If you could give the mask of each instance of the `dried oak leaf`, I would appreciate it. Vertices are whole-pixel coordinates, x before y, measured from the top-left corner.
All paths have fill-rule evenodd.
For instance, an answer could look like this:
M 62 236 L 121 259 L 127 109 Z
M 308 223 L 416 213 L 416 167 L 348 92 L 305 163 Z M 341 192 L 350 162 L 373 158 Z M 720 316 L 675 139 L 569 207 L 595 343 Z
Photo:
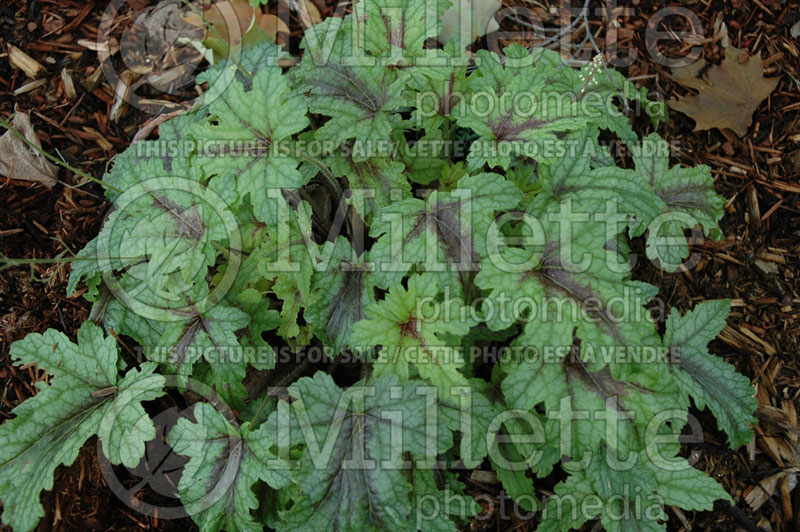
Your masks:
M 740 56 L 744 51 L 731 46 L 726 51 L 725 59 L 721 64 L 708 67 L 706 62 L 701 60 L 685 67 L 674 69 L 672 78 L 681 85 L 697 90 L 698 94 L 689 95 L 668 101 L 670 107 L 687 115 L 696 122 L 695 131 L 727 128 L 732 130 L 741 137 L 745 134 L 752 120 L 752 115 L 758 106 L 776 88 L 779 78 L 764 78 L 762 61 L 760 57 L 750 57 L 740 63 Z M 699 77 L 702 72 L 711 84 Z

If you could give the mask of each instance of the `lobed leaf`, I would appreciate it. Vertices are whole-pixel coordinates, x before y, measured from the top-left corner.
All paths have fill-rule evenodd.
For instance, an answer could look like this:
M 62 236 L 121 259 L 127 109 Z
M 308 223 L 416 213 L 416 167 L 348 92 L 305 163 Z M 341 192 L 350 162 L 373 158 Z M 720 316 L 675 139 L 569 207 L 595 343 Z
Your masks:
M 73 343 L 63 334 L 51 329 L 42 334 L 34 333 L 11 345 L 11 355 L 17 365 L 34 364 L 51 375 L 49 382 L 40 381 L 38 393 L 12 410 L 14 417 L 0 426 L 0 498 L 3 502 L 3 521 L 16 532 L 32 530 L 45 513 L 39 499 L 40 491 L 53 489 L 53 472 L 60 465 L 71 465 L 85 441 L 96 434 L 100 439 L 103 451 L 112 463 L 135 467 L 145 452 L 144 443 L 155 437 L 155 427 L 141 406 L 141 402 L 155 399 L 163 394 L 164 378 L 154 373 L 155 365 L 149 363 L 128 371 L 122 378 L 118 374 L 118 351 L 115 340 L 91 322 L 85 322 L 78 331 L 78 344 Z

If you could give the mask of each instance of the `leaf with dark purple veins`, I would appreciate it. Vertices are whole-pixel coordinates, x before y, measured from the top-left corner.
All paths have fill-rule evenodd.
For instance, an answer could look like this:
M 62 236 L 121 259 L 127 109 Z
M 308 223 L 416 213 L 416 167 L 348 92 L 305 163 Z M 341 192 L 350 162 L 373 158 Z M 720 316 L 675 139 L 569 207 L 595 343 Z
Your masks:
M 353 39 L 351 33 L 352 14 L 344 19 L 330 18 L 305 35 L 303 42 L 305 54 L 299 67 L 294 73 L 297 93 L 306 95 L 310 112 L 330 117 L 326 123 L 316 131 L 316 139 L 324 144 L 329 143 L 335 148 L 348 139 L 354 139 L 353 153 L 356 160 L 363 160 L 391 149 L 390 135 L 393 128 L 400 123 L 400 116 L 395 112 L 407 105 L 404 93 L 410 74 L 397 69 L 388 69 L 379 64 L 374 64 L 375 58 L 352 57 Z
M 210 186 L 216 190 L 235 190 L 240 201 L 248 198 L 259 221 L 274 224 L 278 218 L 276 202 L 281 200 L 279 196 L 270 197 L 268 189 L 297 189 L 306 183 L 297 168 L 299 161 L 292 145 L 286 146 L 285 141 L 308 126 L 307 109 L 303 96 L 292 94 L 288 79 L 277 65 L 262 68 L 254 75 L 249 90 L 237 76 L 236 65 L 231 65 L 221 75 L 213 87 L 220 92 L 215 98 L 206 98 L 209 102 L 206 120 L 189 126 L 190 135 L 199 141 L 197 150 L 193 157 L 197 166 L 202 167 L 207 176 L 212 176 Z
M 408 479 L 411 469 L 403 465 L 408 456 L 416 460 L 433 459 L 452 445 L 452 434 L 447 430 L 429 437 L 426 416 L 426 394 L 420 393 L 423 383 L 417 380 L 401 381 L 392 376 L 373 378 L 344 390 L 340 389 L 329 375 L 318 371 L 313 377 L 304 377 L 288 388 L 293 402 L 288 407 L 290 418 L 283 422 L 280 417 L 281 409 L 271 415 L 265 426 L 277 432 L 280 423 L 291 422 L 291 444 L 301 444 L 306 450 L 299 459 L 299 467 L 292 471 L 292 478 L 301 489 L 291 508 L 284 512 L 277 531 L 312 530 L 356 530 L 366 532 L 389 530 L 409 530 L 408 524 L 414 521 L 412 487 Z
M 202 532 L 256 532 L 264 528 L 256 521 L 251 511 L 259 506 L 259 501 L 252 489 L 258 481 L 263 481 L 273 488 L 285 487 L 290 483 L 288 465 L 280 461 L 273 451 L 276 435 L 264 425 L 252 431 L 250 423 L 234 424 L 209 403 L 197 402 L 193 408 L 194 421 L 182 417 L 168 434 L 168 441 L 176 453 L 188 456 L 190 461 L 184 466 L 177 489 L 177 493 L 186 510 L 198 525 Z
M 354 258 L 353 248 L 345 238 L 339 237 L 335 242 L 326 244 L 327 248 L 333 248 L 328 268 L 315 273 L 312 279 L 311 296 L 312 301 L 304 312 L 305 320 L 312 324 L 318 337 L 333 347 L 336 354 L 348 345 L 353 325 L 365 317 L 364 308 L 375 302 L 374 287 L 371 271 L 364 256 Z
M 451 297 L 473 293 L 472 280 L 482 258 L 486 253 L 486 236 L 493 221 L 495 212 L 512 209 L 520 201 L 521 193 L 515 185 L 497 174 L 485 173 L 461 178 L 455 188 L 449 191 L 433 190 L 425 201 L 414 197 L 386 206 L 372 225 L 370 234 L 378 239 L 370 251 L 370 259 L 375 263 L 376 281 L 379 287 L 387 288 L 397 283 L 414 266 L 420 271 L 426 271 L 444 289 L 450 290 Z
M 689 254 L 690 250 L 683 231 L 699 225 L 705 234 L 716 240 L 722 235 L 717 222 L 722 218 L 725 199 L 716 193 L 709 167 L 704 165 L 688 168 L 680 166 L 669 167 L 670 145 L 655 132 L 645 137 L 633 155 L 636 171 L 666 206 L 656 218 L 641 217 L 644 224 L 649 224 L 646 253 L 649 259 L 658 259 L 662 268 L 669 272 L 675 271 Z M 644 230 L 643 224 L 638 233 Z
M 707 407 L 716 417 L 719 428 L 727 433 L 732 449 L 751 442 L 755 420 L 753 414 L 758 404 L 748 378 L 736 372 L 734 367 L 720 358 L 708 352 L 707 345 L 725 327 L 725 320 L 730 310 L 730 302 L 726 300 L 700 302 L 694 309 L 683 316 L 673 309 L 666 324 L 664 343 L 672 352 L 670 368 L 682 390 L 693 398 L 699 409 Z
M 400 162 L 393 161 L 389 158 L 377 157 L 357 162 L 351 153 L 349 156 L 333 156 L 327 161 L 334 175 L 347 178 L 349 193 L 348 202 L 367 223 L 371 223 L 378 212 L 390 203 L 411 197 L 411 186 L 405 175 L 405 166 Z
M 448 0 L 360 0 L 357 5 L 359 13 L 365 14 L 366 20 L 364 31 L 364 41 L 366 50 L 372 55 L 385 60 L 397 60 L 420 57 L 424 52 L 423 48 L 426 40 L 439 34 L 441 26 L 440 18 L 449 5 Z

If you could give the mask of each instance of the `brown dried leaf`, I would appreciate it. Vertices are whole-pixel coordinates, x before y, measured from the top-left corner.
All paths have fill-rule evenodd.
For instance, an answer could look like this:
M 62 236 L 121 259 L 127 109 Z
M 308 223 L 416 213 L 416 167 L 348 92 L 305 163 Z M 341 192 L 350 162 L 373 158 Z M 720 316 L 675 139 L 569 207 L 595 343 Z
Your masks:
M 283 33 L 287 34 L 291 32 L 285 22 L 273 14 L 264 14 L 259 10 L 256 11 L 256 25 L 266 33 L 275 39 L 277 38 L 278 33 Z
M 216 2 L 205 10 L 201 15 L 194 13 L 188 14 L 182 17 L 183 22 L 205 29 L 207 23 L 213 27 L 215 31 L 206 31 L 205 38 L 225 41 L 232 48 L 238 48 L 241 44 L 244 36 L 253 24 L 255 20 L 256 10 L 247 0 L 225 0 Z
M 48 187 L 52 187 L 58 182 L 56 178 L 56 168 L 51 164 L 39 153 L 34 150 L 11 131 L 6 131 L 0 138 L 0 175 L 19 180 L 38 182 Z M 15 113 L 12 122 L 12 126 L 27 139 L 36 146 L 41 147 L 41 143 L 35 133 L 28 114 L 15 109 Z
M 320 13 L 316 6 L 309 0 L 290 0 L 289 3 L 294 10 L 297 11 L 299 17 L 304 28 L 307 29 L 322 22 L 322 18 Z
M 708 67 L 706 62 L 701 60 L 685 67 L 674 69 L 672 78 L 680 84 L 698 91 L 697 95 L 691 95 L 668 101 L 668 105 L 672 108 L 686 114 L 696 122 L 694 131 L 729 128 L 741 137 L 745 134 L 752 120 L 752 115 L 760 103 L 771 94 L 778 84 L 779 78 L 764 78 L 761 57 L 751 57 L 741 62 L 740 56 L 744 51 L 731 46 L 726 51 L 725 59 L 721 64 Z M 702 72 L 711 84 L 698 77 Z

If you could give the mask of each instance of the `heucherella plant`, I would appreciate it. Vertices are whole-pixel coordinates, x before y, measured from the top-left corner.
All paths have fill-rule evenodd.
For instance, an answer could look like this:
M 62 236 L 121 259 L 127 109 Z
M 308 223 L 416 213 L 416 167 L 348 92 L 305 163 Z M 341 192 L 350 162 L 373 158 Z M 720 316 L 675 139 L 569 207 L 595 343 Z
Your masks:
M 729 301 L 703 301 L 684 314 L 659 315 L 658 288 L 633 278 L 632 239 L 644 238 L 645 259 L 672 273 L 691 255 L 685 233 L 691 229 L 718 238 L 723 205 L 707 167 L 670 166 L 670 145 L 654 132 L 641 139 L 621 109 L 643 109 L 655 125 L 665 118 L 664 106 L 595 61 L 575 70 L 553 51 L 510 45 L 500 54 L 483 50 L 471 58 L 452 40 L 439 50 L 430 47 L 448 3 L 420 0 L 358 1 L 352 15 L 328 19 L 306 32 L 300 64 L 284 70 L 279 48 L 264 42 L 200 75 L 207 88 L 193 109 L 159 126 L 159 139 L 138 142 L 117 157 L 104 180 L 111 207 L 99 235 L 74 258 L 68 293 L 81 289 L 94 306 L 75 343 L 58 331 L 30 335 L 10 347 L 15 364 L 35 364 L 51 376 L 0 428 L 0 496 L 3 521 L 18 532 L 33 529 L 44 514 L 39 493 L 52 488 L 55 468 L 73 462 L 84 442 L 95 435 L 104 461 L 134 469 L 157 434 L 186 461 L 174 494 L 202 531 L 455 530 L 481 511 L 465 485 L 470 470 L 493 471 L 504 491 L 541 531 L 566 531 L 598 519 L 607 530 L 666 530 L 665 506 L 708 511 L 718 499 L 733 501 L 720 485 L 681 455 L 681 433 L 703 434 L 689 407 L 708 408 L 734 448 L 750 442 L 755 404 L 749 380 L 706 349 L 729 315 Z M 158 421 L 158 396 L 182 394 L 191 406 L 168 428 Z M 139 358 L 120 354 L 119 339 Z M 631 157 L 611 149 L 613 138 Z M 192 393 L 198 382 L 212 393 Z

